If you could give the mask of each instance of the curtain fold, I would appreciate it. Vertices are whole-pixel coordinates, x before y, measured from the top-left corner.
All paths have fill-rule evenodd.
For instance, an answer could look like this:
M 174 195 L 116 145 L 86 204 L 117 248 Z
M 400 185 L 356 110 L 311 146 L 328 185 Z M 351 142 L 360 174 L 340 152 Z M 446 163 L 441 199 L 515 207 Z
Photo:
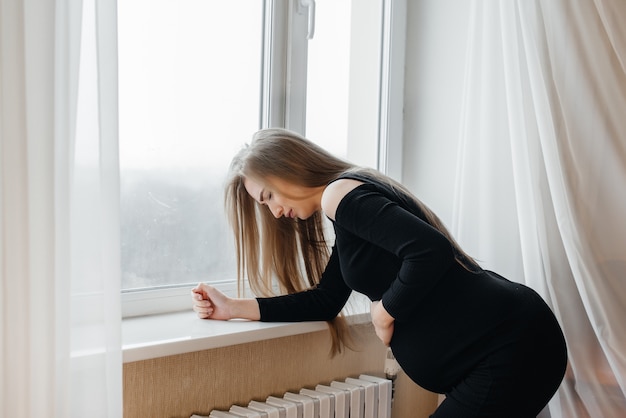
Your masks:
M 626 205 L 623 187 L 626 182 L 626 66 L 626 31 L 620 23 L 626 19 L 626 3 L 618 0 L 524 0 L 492 1 L 475 0 L 472 5 L 461 134 L 453 230 L 461 242 L 488 268 L 504 272 L 513 280 L 526 283 L 541 293 L 555 311 L 563 327 L 569 349 L 570 363 L 566 379 L 550 405 L 552 417 L 597 417 L 620 416 L 626 413 L 626 325 L 623 320 L 626 315 L 626 225 L 623 221 Z
M 117 109 L 115 2 L 91 0 L 77 1 L 3 0 L 0 4 L 0 270 L 1 277 L 0 416 L 15 417 L 122 416 L 122 377 L 118 206 Z

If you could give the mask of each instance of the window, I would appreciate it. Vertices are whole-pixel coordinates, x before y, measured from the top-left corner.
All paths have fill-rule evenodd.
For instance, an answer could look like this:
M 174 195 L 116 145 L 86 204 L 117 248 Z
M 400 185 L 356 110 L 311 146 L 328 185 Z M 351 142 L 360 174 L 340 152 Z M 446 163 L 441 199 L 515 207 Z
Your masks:
M 226 230 L 222 205 L 222 185 L 230 157 L 259 127 L 259 113 L 262 1 L 246 0 L 237 2 L 196 0 L 130 0 L 119 2 L 119 43 L 121 210 L 123 290 L 193 283 L 214 279 L 233 279 L 235 275 L 230 233 Z
M 319 143 L 323 147 L 336 155 L 347 158 L 348 119 L 350 55 L 351 0 L 318 0 L 316 6 L 315 26 L 316 28 L 313 38 L 308 42 L 306 100 L 306 135 Z
M 300 0 L 244 0 L 236 2 L 212 0 L 120 0 L 118 4 L 118 20 L 122 269 L 123 307 L 126 316 L 189 308 L 189 288 L 200 281 L 213 282 L 227 292 L 234 293 L 235 265 L 232 237 L 223 209 L 223 183 L 231 157 L 260 127 L 281 126 L 301 132 L 336 154 L 363 165 L 377 167 L 379 127 L 382 1 L 316 0 L 314 17 Z M 314 37 L 307 41 L 307 33 L 314 30 Z

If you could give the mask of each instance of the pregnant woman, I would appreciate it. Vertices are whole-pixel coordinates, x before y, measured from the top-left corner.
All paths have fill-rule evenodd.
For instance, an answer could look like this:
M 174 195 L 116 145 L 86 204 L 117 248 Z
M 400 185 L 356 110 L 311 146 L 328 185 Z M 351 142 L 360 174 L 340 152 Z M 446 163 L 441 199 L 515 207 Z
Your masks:
M 536 417 L 556 392 L 565 373 L 567 352 L 561 328 L 549 307 L 535 291 L 482 268 L 462 250 L 435 214 L 400 184 L 376 171 L 358 167 L 334 156 L 305 138 L 287 130 L 267 129 L 256 133 L 251 144 L 240 151 L 233 160 L 226 190 L 226 202 L 235 235 L 240 281 L 245 274 L 257 298 L 228 298 L 210 285 L 200 284 L 192 290 L 193 307 L 200 318 L 222 319 L 241 318 L 264 321 L 329 321 L 334 352 L 341 351 L 346 329 L 339 314 L 353 289 L 372 300 L 371 317 L 377 336 L 390 347 L 404 372 L 421 387 L 447 396 L 431 417 Z M 324 218 L 329 218 L 334 228 L 334 245 L 328 249 Z M 273 289 L 280 289 L 282 295 L 272 297 Z

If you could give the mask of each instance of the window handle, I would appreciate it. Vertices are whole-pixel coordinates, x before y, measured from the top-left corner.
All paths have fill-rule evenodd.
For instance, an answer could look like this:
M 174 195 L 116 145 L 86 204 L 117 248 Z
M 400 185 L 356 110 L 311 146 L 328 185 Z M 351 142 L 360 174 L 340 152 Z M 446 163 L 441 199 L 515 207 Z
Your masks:
M 308 22 L 307 39 L 313 39 L 315 30 L 315 0 L 300 0 L 301 7 L 306 8 L 308 15 Z

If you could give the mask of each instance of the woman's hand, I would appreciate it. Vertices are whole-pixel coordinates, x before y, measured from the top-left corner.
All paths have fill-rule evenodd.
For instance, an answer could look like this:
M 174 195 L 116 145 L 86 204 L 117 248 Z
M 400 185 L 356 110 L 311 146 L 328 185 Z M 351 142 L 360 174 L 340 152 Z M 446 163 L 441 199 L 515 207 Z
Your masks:
M 201 283 L 191 290 L 193 309 L 201 319 L 209 319 L 228 320 L 232 318 L 231 311 L 229 306 L 232 300 L 214 287 L 203 283 Z
M 229 320 L 235 318 L 254 320 L 260 320 L 260 313 L 258 303 L 256 299 L 237 299 L 228 297 L 214 287 L 201 282 L 194 288 L 191 291 L 193 309 L 197 314 L 199 318 L 204 319 Z
M 389 314 L 380 301 L 374 301 L 371 305 L 371 315 L 376 334 L 386 346 L 389 346 L 394 332 L 394 323 L 395 319 Z

